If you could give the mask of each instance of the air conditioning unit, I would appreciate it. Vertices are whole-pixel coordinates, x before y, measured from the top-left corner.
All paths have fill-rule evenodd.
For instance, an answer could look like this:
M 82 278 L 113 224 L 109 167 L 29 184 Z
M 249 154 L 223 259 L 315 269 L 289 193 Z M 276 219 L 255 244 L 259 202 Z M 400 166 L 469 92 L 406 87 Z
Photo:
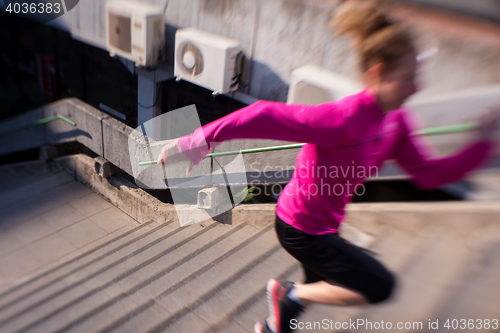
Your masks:
M 106 2 L 105 18 L 106 16 L 106 42 L 107 48 L 111 55 L 118 55 L 135 62 L 136 66 L 150 67 L 164 62 L 165 58 L 165 32 L 164 7 L 147 2 L 130 0 L 110 0 Z
M 299 104 L 316 105 L 331 101 L 336 101 L 347 96 L 359 92 L 364 88 L 361 84 L 349 77 L 314 65 L 307 65 L 297 69 L 292 72 L 290 82 L 290 87 L 287 99 L 287 103 L 292 104 Z
M 227 93 L 238 88 L 238 79 L 242 73 L 242 68 L 244 60 L 240 42 L 236 40 L 231 39 L 193 28 L 177 29 L 175 40 L 175 55 L 174 74 L 178 79 L 182 79 L 211 90 L 215 93 Z

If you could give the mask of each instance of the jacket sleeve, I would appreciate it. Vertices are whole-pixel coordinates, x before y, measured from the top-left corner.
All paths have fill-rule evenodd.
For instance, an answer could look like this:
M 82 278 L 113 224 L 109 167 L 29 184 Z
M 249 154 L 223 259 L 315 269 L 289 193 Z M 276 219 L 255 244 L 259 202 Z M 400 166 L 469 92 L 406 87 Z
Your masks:
M 333 148 L 339 139 L 344 119 L 342 110 L 333 103 L 326 103 L 315 106 L 291 104 L 267 101 L 258 101 L 210 123 L 198 128 L 192 133 L 178 139 L 180 149 L 194 164 L 198 164 L 204 155 L 209 153 L 211 147 L 216 146 L 226 140 L 239 139 L 270 139 L 297 142 L 311 143 Z
M 423 135 L 411 134 L 418 129 L 416 125 L 417 121 L 406 109 L 402 114 L 402 132 L 395 153 L 395 158 L 400 166 L 413 176 L 412 182 L 421 189 L 429 189 L 436 188 L 445 184 L 457 181 L 486 161 L 492 152 L 494 145 L 494 141 L 479 140 L 472 143 L 458 151 L 450 155 L 443 157 L 438 157 L 435 149 Z

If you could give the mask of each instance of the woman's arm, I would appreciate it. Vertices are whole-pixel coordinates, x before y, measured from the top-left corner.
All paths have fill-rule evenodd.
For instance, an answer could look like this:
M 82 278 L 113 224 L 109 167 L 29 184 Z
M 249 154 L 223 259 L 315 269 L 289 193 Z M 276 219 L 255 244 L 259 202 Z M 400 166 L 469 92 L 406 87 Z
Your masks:
M 316 106 L 289 104 L 279 102 L 259 101 L 203 126 L 197 129 L 191 134 L 178 138 L 179 148 L 194 164 L 198 164 L 202 158 L 209 152 L 214 143 L 220 143 L 227 140 L 236 139 L 271 139 L 287 141 L 312 143 L 328 147 L 334 147 L 341 136 L 340 132 L 345 118 L 341 109 L 334 103 L 327 103 Z
M 409 115 L 405 109 L 403 113 L 402 129 L 403 129 L 395 154 L 396 161 L 410 174 L 413 176 L 413 181 L 420 189 L 432 189 L 451 182 L 457 181 L 487 160 L 495 144 L 490 137 L 479 137 L 479 139 L 466 147 L 455 153 L 445 157 L 436 157 L 435 150 L 424 136 L 412 134 L 417 128 Z

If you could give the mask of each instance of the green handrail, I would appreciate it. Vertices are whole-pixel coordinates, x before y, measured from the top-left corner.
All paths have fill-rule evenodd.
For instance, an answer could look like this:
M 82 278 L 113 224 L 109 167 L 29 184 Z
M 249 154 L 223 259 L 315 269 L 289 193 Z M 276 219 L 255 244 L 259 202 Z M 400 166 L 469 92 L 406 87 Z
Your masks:
M 35 121 L 15 128 L 0 132 L 0 137 L 22 130 L 32 127 L 50 122 L 56 120 L 60 119 L 68 123 L 73 126 L 76 126 L 76 123 L 65 117 L 61 115 L 57 114 L 56 115 L 45 118 L 40 119 Z
M 140 162 L 139 164 L 140 166 L 147 165 L 157 164 L 157 161 L 148 161 L 146 162 Z
M 226 152 L 214 153 L 210 153 L 205 156 L 206 157 L 214 157 L 218 156 L 235 155 L 241 153 L 249 153 L 262 152 L 280 150 L 297 148 L 301 148 L 306 143 L 301 143 L 297 144 L 291 144 L 287 145 L 273 146 L 258 148 L 252 148 L 243 150 Z
M 429 135 L 444 134 L 460 132 L 470 130 L 475 128 L 479 125 L 476 123 L 466 123 L 468 124 L 463 124 L 447 126 L 431 127 L 433 128 L 423 129 L 415 132 L 415 134 L 420 135 Z M 289 149 L 297 148 L 301 148 L 305 143 L 300 143 L 298 144 L 293 144 L 267 147 L 246 149 L 237 151 L 233 151 L 216 153 L 210 153 L 204 156 L 209 157 L 224 156 L 251 153 L 271 151 Z M 140 162 L 139 165 L 141 166 L 146 165 L 157 164 L 157 161 L 148 161 L 146 162 Z
M 432 127 L 434 128 L 423 129 L 415 132 L 415 134 L 429 135 L 440 134 L 445 134 L 465 131 L 470 130 L 475 128 L 479 125 L 475 123 L 469 123 L 465 124 L 461 124 L 448 126 Z

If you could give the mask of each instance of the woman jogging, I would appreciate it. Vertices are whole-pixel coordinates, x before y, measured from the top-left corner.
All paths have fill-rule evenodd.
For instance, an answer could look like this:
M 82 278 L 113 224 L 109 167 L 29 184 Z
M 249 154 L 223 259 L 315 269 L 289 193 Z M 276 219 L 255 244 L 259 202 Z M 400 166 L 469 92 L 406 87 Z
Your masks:
M 299 152 L 293 177 L 279 196 L 276 211 L 276 232 L 281 245 L 302 264 L 306 281 L 296 284 L 286 281 L 269 280 L 267 287 L 270 315 L 267 319 L 256 323 L 254 328 L 257 333 L 291 333 L 290 320 L 297 317 L 311 302 L 343 306 L 379 303 L 390 297 L 395 285 L 395 277 L 377 260 L 364 250 L 339 237 L 339 227 L 345 215 L 345 206 L 362 183 L 371 176 L 370 171 L 380 167 L 385 159 L 394 159 L 412 176 L 412 181 L 422 189 L 434 188 L 459 179 L 486 161 L 495 144 L 493 137 L 496 123 L 500 120 L 499 112 L 482 118 L 476 132 L 477 140 L 454 154 L 444 157 L 434 157 L 432 148 L 419 136 L 411 134 L 416 130 L 409 111 L 400 107 L 404 101 L 416 92 L 415 77 L 417 68 L 416 49 L 408 33 L 399 24 L 390 21 L 372 2 L 350 0 L 342 3 L 333 20 L 337 33 L 350 35 L 355 38 L 360 67 L 367 87 L 363 91 L 336 102 L 325 103 L 317 106 L 289 105 L 279 102 L 259 101 L 204 126 L 164 147 L 158 158 L 158 163 L 169 163 L 169 156 L 182 152 L 191 160 L 188 175 L 209 151 L 211 143 L 244 138 L 285 140 L 306 143 Z M 334 172 L 332 167 L 350 172 Z

